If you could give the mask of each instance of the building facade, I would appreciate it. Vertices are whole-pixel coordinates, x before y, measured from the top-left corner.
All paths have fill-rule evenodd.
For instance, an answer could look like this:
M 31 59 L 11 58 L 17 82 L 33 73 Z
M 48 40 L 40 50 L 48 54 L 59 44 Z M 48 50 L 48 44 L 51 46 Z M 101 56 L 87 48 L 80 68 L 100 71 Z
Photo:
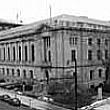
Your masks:
M 1 32 L 0 33 L 0 70 L 1 78 L 3 78 L 7 81 L 10 82 L 25 81 L 29 82 L 34 80 L 37 81 L 42 81 L 48 79 L 46 78 L 53 79 L 64 79 L 64 81 L 67 77 L 69 80 L 73 80 L 73 74 L 75 71 L 74 65 L 75 66 L 74 60 L 76 57 L 77 63 L 77 70 L 78 84 L 83 84 L 88 88 L 95 86 L 98 86 L 99 84 L 104 82 L 107 76 L 106 72 L 106 68 L 104 67 L 103 62 L 109 59 L 110 49 L 110 24 L 109 22 L 90 19 L 86 17 L 79 17 L 67 15 L 59 15 L 61 16 L 53 17 L 52 20 L 48 19 L 31 24 L 23 26 L 17 27 L 13 29 Z

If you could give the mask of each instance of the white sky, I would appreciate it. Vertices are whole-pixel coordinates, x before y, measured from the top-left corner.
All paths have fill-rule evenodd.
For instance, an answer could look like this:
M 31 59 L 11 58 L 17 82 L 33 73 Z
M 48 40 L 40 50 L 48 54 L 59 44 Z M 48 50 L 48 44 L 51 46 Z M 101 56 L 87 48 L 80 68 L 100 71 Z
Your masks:
M 110 0 L 0 0 L 0 18 L 2 18 L 8 20 L 16 20 L 16 15 L 18 11 L 19 14 L 21 10 L 21 19 L 22 19 L 24 23 L 29 23 L 37 21 L 41 19 L 44 19 L 49 17 L 49 4 L 51 4 L 52 10 L 52 16 L 63 14 L 67 14 L 79 16 L 89 16 L 87 17 L 103 20 L 110 20 Z

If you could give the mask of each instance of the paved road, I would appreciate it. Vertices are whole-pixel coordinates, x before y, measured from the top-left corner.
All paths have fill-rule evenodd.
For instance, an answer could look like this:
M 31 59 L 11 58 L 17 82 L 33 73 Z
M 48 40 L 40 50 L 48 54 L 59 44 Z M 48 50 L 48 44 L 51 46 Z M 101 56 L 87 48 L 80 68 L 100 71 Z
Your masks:
M 32 109 L 22 106 L 20 107 L 16 107 L 8 104 L 8 103 L 1 101 L 0 102 L 0 110 L 32 110 Z
M 32 108 L 35 108 L 41 110 L 69 110 L 71 109 L 67 109 L 56 105 L 52 104 L 46 102 L 31 98 L 26 96 L 20 95 L 16 95 L 15 92 L 6 90 L 0 88 L 0 95 L 7 94 L 14 98 L 15 97 L 19 98 L 20 99 L 22 104 L 29 106 Z

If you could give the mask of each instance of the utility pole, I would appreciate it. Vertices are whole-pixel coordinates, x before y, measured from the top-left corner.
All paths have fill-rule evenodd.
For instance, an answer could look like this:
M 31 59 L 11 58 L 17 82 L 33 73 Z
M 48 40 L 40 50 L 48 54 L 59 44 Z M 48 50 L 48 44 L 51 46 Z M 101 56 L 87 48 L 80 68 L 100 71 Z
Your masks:
M 74 75 L 75 79 L 75 110 L 77 110 L 77 62 L 76 58 L 74 58 L 75 66 L 75 71 Z

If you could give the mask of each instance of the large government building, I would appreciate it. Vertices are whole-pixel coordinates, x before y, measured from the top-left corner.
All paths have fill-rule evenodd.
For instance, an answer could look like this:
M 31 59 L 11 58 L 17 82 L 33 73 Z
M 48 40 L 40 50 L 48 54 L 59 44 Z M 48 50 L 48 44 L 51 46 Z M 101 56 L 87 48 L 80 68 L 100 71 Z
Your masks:
M 104 65 L 103 66 L 103 61 L 107 61 L 109 59 L 110 53 L 110 22 L 108 21 L 103 21 L 87 18 L 89 17 L 81 16 L 77 16 L 65 15 L 66 14 L 58 16 L 48 19 L 44 20 L 30 24 L 13 28 L 3 31 L 0 32 L 0 73 L 1 77 L 0 78 L 4 78 L 7 82 L 17 82 L 24 81 L 28 82 L 35 81 L 42 81 L 48 79 L 46 78 L 53 79 L 64 79 L 68 78 L 69 80 L 73 80 L 73 74 L 75 71 L 74 65 L 75 66 L 74 60 L 76 57 L 77 63 L 77 70 L 78 84 L 82 84 L 86 86 L 88 88 L 92 87 L 97 86 L 101 83 L 102 83 L 106 80 L 108 76 L 107 71 Z

